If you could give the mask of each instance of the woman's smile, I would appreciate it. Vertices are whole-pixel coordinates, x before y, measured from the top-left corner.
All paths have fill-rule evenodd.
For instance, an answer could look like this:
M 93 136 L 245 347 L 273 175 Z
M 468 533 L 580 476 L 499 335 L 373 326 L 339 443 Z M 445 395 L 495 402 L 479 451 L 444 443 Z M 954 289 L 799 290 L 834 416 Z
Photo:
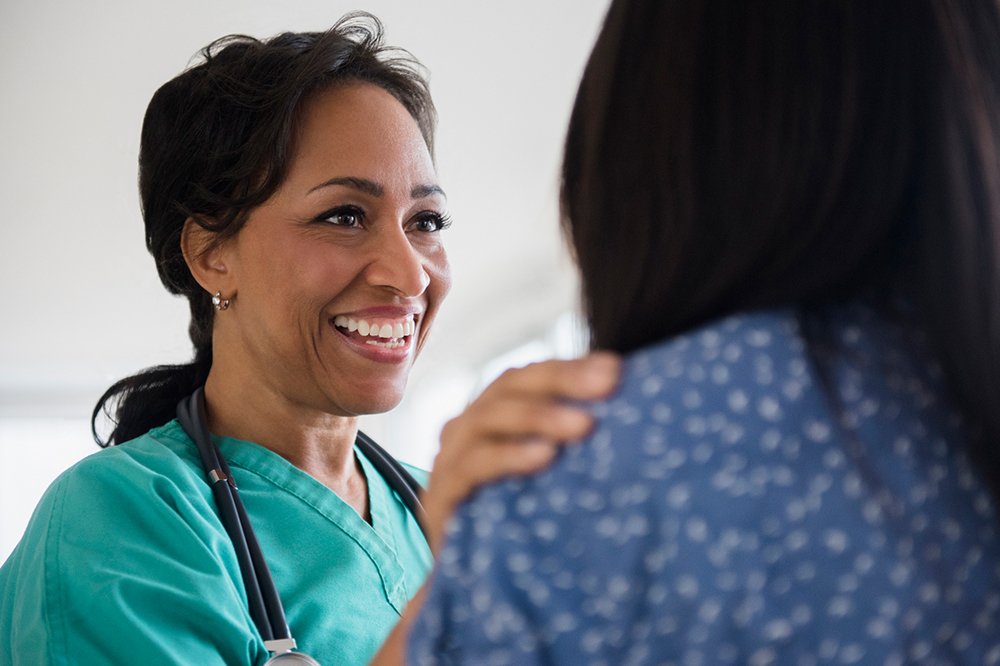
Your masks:
M 351 349 L 364 357 L 377 362 L 388 363 L 401 363 L 410 359 L 419 326 L 420 311 L 396 308 L 378 307 L 337 315 L 330 320 L 330 325 Z

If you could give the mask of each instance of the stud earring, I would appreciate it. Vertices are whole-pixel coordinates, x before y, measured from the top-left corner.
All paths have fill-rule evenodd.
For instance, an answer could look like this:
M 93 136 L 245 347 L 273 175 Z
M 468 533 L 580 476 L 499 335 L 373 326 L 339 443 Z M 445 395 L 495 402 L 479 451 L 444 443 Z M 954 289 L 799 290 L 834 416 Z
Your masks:
M 221 291 L 217 291 L 212 297 L 211 301 L 216 311 L 220 311 L 227 310 L 230 306 L 231 300 L 227 298 L 226 299 L 222 298 Z

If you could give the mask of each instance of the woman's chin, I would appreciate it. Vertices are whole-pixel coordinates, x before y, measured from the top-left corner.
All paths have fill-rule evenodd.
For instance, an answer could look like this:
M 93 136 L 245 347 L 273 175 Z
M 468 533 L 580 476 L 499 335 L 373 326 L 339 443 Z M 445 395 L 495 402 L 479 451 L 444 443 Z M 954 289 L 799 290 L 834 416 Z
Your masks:
M 400 386 L 394 385 L 386 387 L 369 388 L 365 387 L 357 390 L 346 396 L 342 395 L 332 398 L 331 413 L 336 413 L 355 416 L 371 415 L 385 413 L 396 407 L 402 400 L 404 396 L 405 382 Z

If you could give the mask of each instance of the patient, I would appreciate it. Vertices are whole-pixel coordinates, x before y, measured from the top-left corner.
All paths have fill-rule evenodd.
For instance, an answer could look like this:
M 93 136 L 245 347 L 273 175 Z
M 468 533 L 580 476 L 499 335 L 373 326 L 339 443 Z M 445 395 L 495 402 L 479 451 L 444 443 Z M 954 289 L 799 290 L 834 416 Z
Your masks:
M 950 0 L 717 2 L 713 0 L 614 0 L 585 72 L 567 135 L 562 194 L 564 224 L 582 274 L 584 303 L 594 347 L 628 353 L 620 392 L 595 407 L 599 425 L 581 445 L 567 449 L 547 472 L 485 489 L 457 512 L 424 606 L 408 638 L 408 660 L 416 664 L 633 664 L 1000 663 L 1000 547 L 997 506 L 1000 481 L 1000 19 L 997 3 Z

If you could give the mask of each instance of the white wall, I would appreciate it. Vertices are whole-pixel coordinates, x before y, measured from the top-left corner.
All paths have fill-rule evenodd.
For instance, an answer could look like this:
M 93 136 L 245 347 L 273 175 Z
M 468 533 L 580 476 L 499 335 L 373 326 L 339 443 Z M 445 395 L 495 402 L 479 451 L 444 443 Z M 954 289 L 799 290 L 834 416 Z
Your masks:
M 408 47 L 428 68 L 439 113 L 438 166 L 455 223 L 447 235 L 455 284 L 402 405 L 389 415 L 367 418 L 363 426 L 400 457 L 427 466 L 433 457 L 439 424 L 458 411 L 497 363 L 571 352 L 560 316 L 575 306 L 575 277 L 559 242 L 556 220 L 556 185 L 560 147 L 578 77 L 608 0 L 511 0 L 495 3 L 460 0 L 379 0 L 357 5 L 319 0 L 277 3 L 266 0 L 176 0 L 151 3 L 132 0 L 7 0 L 0 5 L 0 270 L 0 561 L 9 553 L 41 491 L 59 471 L 94 449 L 86 421 L 95 400 L 110 382 L 147 365 L 189 360 L 185 303 L 165 293 L 144 247 L 136 188 L 136 157 L 141 117 L 153 90 L 183 69 L 199 48 L 220 35 L 237 32 L 266 36 L 285 30 L 323 30 L 349 9 L 366 8 L 384 20 L 388 43 Z

